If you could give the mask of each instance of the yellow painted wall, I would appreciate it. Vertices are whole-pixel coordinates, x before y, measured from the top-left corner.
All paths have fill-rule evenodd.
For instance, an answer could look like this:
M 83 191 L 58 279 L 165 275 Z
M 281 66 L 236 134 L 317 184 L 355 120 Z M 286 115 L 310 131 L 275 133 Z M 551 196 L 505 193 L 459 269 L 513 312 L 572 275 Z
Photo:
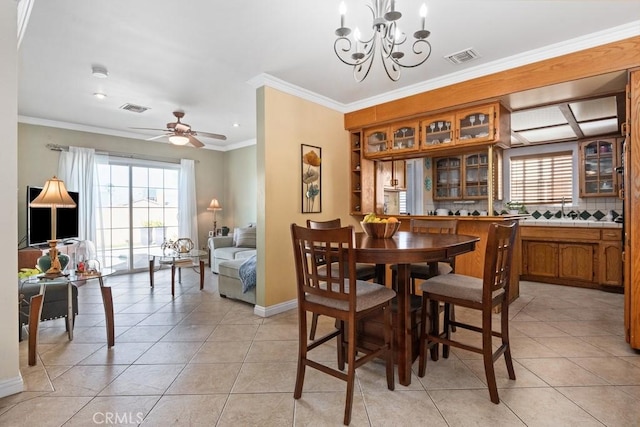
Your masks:
M 296 299 L 295 273 L 290 232 L 291 223 L 304 225 L 307 219 L 324 220 L 340 217 L 344 224 L 357 224 L 349 215 L 349 160 L 345 150 L 348 145 L 348 134 L 343 127 L 343 114 L 339 112 L 269 87 L 258 88 L 257 102 L 258 108 L 258 227 L 258 243 L 259 247 L 257 304 L 266 307 Z M 301 214 L 301 143 L 321 147 L 322 151 L 322 213 Z

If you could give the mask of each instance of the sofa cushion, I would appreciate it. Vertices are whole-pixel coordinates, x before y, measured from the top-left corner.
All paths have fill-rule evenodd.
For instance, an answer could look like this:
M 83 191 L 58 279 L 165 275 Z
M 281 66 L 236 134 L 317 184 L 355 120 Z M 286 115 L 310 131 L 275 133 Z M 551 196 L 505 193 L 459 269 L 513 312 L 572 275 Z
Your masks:
M 219 248 L 214 250 L 213 254 L 215 258 L 223 260 L 232 260 L 237 258 L 240 253 L 248 251 L 252 251 L 250 249 L 238 247 L 225 247 Z
M 233 278 L 239 279 L 239 267 L 243 264 L 244 260 L 235 260 L 233 261 L 224 261 L 219 264 L 219 273 L 221 276 L 225 276 Z
M 256 248 L 256 227 L 247 227 L 245 228 L 239 228 L 234 231 L 235 243 L 235 247 Z
M 238 252 L 235 253 L 235 259 L 245 259 L 257 254 L 257 250 L 253 249 L 249 249 L 245 248 L 246 250 Z

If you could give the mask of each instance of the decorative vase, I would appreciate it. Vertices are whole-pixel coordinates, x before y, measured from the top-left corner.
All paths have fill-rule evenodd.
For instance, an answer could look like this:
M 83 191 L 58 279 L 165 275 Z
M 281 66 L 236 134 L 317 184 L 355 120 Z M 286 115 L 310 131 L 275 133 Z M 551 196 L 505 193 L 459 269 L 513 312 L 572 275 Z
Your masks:
M 48 253 L 38 258 L 37 263 L 37 268 L 43 273 L 47 271 L 51 266 L 51 259 Z M 70 257 L 66 254 L 62 253 L 58 253 L 58 258 L 61 267 L 61 271 L 64 271 L 70 260 Z
M 224 226 L 220 228 L 222 229 L 221 230 L 222 236 L 227 236 L 230 230 L 229 227 Z

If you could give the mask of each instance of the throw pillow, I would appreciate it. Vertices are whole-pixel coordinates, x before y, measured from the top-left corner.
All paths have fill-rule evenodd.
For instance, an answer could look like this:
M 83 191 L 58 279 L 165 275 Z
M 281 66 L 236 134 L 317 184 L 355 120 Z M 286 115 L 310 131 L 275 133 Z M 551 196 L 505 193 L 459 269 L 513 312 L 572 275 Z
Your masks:
M 256 248 L 256 227 L 248 227 L 246 228 L 239 228 L 235 230 L 237 233 L 234 232 L 235 236 L 236 247 L 243 247 Z

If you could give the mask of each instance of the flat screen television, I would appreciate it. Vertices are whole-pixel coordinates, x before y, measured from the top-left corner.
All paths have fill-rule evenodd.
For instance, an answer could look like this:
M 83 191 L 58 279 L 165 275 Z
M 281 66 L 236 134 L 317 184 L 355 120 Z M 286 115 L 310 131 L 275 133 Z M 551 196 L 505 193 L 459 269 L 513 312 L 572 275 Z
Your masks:
M 27 186 L 27 246 L 34 246 L 46 244 L 51 238 L 51 208 L 45 208 L 31 207 L 30 203 L 41 193 L 42 187 Z M 79 219 L 77 206 L 74 208 L 56 208 L 56 240 L 63 240 L 78 237 L 78 229 Z M 77 205 L 79 201 L 79 192 L 67 191 Z

